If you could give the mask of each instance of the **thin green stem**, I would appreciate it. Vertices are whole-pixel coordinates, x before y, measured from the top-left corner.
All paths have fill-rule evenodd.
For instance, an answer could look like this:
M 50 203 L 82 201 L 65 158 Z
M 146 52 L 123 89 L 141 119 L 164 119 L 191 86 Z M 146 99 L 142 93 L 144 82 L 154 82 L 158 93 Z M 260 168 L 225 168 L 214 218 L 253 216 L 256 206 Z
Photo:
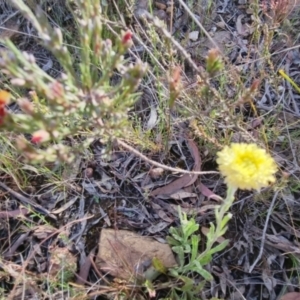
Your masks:
M 230 208 L 234 200 L 234 195 L 237 189 L 237 188 L 229 186 L 227 190 L 227 195 L 222 204 L 222 205 L 217 208 L 216 209 L 215 213 L 216 219 L 216 227 L 213 233 L 213 235 L 208 238 L 207 245 L 205 251 L 198 257 L 200 258 L 205 257 L 206 254 L 211 250 L 213 245 L 217 240 L 219 237 L 223 235 L 222 231 L 224 231 L 224 228 L 223 219 L 226 218 L 226 214 Z

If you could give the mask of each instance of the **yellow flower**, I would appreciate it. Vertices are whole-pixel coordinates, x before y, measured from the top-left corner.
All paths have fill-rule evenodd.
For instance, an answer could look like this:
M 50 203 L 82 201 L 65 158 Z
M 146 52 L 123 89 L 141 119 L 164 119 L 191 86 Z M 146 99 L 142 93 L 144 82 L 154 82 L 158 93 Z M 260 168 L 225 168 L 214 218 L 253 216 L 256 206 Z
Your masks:
M 8 104 L 10 97 L 10 93 L 4 90 L 0 90 L 0 106 L 2 107 Z
M 254 189 L 259 190 L 263 187 L 267 186 L 275 181 L 275 174 L 278 169 L 274 160 L 265 150 L 260 148 L 256 144 L 234 143 L 229 146 L 227 146 L 217 154 L 218 157 L 217 162 L 219 165 L 219 169 L 221 173 L 225 178 L 227 185 L 231 187 L 249 190 Z

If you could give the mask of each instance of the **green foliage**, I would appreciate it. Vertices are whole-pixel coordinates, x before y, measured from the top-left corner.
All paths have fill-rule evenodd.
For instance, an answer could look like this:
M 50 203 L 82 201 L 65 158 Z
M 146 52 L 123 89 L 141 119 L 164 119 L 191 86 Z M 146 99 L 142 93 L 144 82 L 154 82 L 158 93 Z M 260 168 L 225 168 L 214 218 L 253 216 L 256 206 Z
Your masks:
M 7 51 L 3 51 L 0 63 L 3 73 L 13 86 L 17 86 L 23 90 L 27 89 L 31 90 L 31 99 L 15 97 L 23 113 L 15 113 L 7 112 L 1 129 L 12 132 L 17 134 L 16 143 L 18 148 L 26 158 L 32 162 L 47 161 L 72 161 L 74 154 L 83 150 L 96 138 L 100 137 L 106 142 L 118 136 L 124 136 L 127 130 L 128 111 L 136 101 L 137 97 L 135 91 L 146 70 L 146 66 L 142 63 L 130 64 L 124 59 L 124 55 L 131 44 L 131 32 L 125 32 L 114 42 L 102 39 L 103 25 L 101 21 L 101 9 L 100 2 L 91 0 L 83 1 L 77 0 L 72 3 L 74 7 L 72 12 L 77 26 L 79 47 L 76 55 L 63 43 L 63 34 L 59 28 L 53 28 L 46 19 L 41 9 L 37 8 L 35 13 L 20 0 L 12 0 L 13 5 L 32 23 L 38 33 L 41 44 L 51 52 L 59 62 L 64 71 L 59 78 L 54 79 L 38 66 L 33 56 L 25 52 L 21 52 L 10 40 L 4 41 Z M 45 143 L 42 148 L 37 148 L 25 138 L 23 134 L 32 134 L 32 142 L 39 145 Z M 120 77 L 119 83 L 111 84 L 112 76 L 117 72 Z M 76 139 L 76 147 L 72 147 L 66 143 L 66 138 Z
M 231 217 L 231 214 L 226 214 L 232 204 L 234 197 L 233 197 L 235 190 L 228 189 L 228 195 L 221 206 L 217 206 L 215 210 L 216 226 L 212 223 L 210 224 L 210 228 L 207 236 L 206 248 L 201 254 L 199 251 L 200 236 L 198 232 L 199 227 L 194 218 L 187 219 L 187 215 L 179 210 L 179 215 L 181 224 L 179 228 L 170 227 L 170 234 L 167 238 L 168 243 L 172 246 L 172 250 L 177 254 L 178 266 L 169 270 L 169 275 L 176 278 L 182 282 L 182 285 L 172 289 L 172 299 L 199 299 L 196 298 L 198 294 L 203 288 L 207 282 L 213 279 L 212 275 L 206 270 L 205 266 L 211 262 L 213 254 L 222 251 L 227 246 L 229 241 L 225 240 L 216 245 L 215 244 L 225 233 L 227 229 L 227 224 Z M 197 280 L 197 285 L 190 275 L 195 273 L 199 275 L 204 279 L 201 281 Z M 178 298 L 177 292 L 180 292 L 182 298 Z

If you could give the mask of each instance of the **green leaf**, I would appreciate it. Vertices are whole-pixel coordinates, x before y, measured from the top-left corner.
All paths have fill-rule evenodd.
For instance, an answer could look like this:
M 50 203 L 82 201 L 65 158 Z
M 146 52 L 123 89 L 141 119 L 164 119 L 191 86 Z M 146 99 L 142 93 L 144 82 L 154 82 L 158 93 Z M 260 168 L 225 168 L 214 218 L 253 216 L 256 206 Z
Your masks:
M 182 244 L 177 240 L 172 237 L 168 236 L 167 235 L 166 239 L 169 245 L 172 246 L 179 246 Z
M 199 224 L 196 224 L 194 219 L 192 219 L 188 221 L 187 224 L 181 226 L 183 227 L 184 238 L 187 239 L 195 232 L 199 229 Z
M 172 226 L 169 230 L 169 232 L 172 236 L 172 237 L 178 241 L 182 242 L 183 240 L 180 234 L 180 230 L 177 229 L 173 227 Z
M 211 221 L 209 231 L 207 235 L 207 238 L 211 240 L 215 233 L 215 226 Z
M 152 260 L 152 264 L 155 269 L 161 273 L 165 274 L 167 273 L 167 269 L 164 265 L 162 261 L 156 257 L 155 256 Z
M 218 232 L 218 237 L 222 237 L 226 232 L 228 228 L 226 225 L 223 229 Z
M 181 300 L 181 299 L 178 295 L 175 289 L 172 288 L 171 293 L 169 298 L 163 299 L 166 300 L 172 300 L 170 299 L 174 300 L 172 299 L 177 300 Z
M 199 282 L 197 286 L 194 286 L 194 291 L 193 289 L 194 294 L 197 294 L 203 290 L 207 282 L 204 280 L 200 282 Z
M 186 292 L 187 291 L 191 291 L 193 289 L 194 281 L 193 279 L 192 281 L 192 279 L 185 276 L 180 276 L 178 279 L 182 280 L 184 283 L 184 284 L 181 288 L 181 290 Z
M 168 270 L 168 274 L 173 277 L 177 278 L 179 275 L 178 270 L 177 272 L 177 268 L 171 268 Z
M 180 267 L 184 266 L 185 261 L 184 260 L 184 252 L 182 247 L 180 246 L 176 246 L 172 247 L 172 250 L 176 253 L 177 253 L 179 261 L 179 263 Z
M 220 226 L 222 230 L 231 218 L 233 216 L 231 214 L 227 214 L 227 216 L 226 214 L 221 222 L 221 225 Z
M 198 249 L 200 238 L 199 236 L 193 235 L 191 239 L 192 249 L 191 253 L 191 257 L 190 260 L 192 261 L 196 259 L 198 253 Z
M 211 249 L 208 253 L 209 255 L 213 255 L 213 254 L 223 250 L 225 248 L 226 248 L 229 243 L 229 240 L 226 240 L 224 241 L 215 247 Z
M 198 259 L 197 259 L 202 266 L 204 266 L 210 263 L 212 259 L 212 256 L 208 253 L 204 253 L 206 254 L 202 257 L 201 258 L 202 253 Z
M 209 272 L 202 268 L 201 264 L 198 261 L 194 261 L 195 267 L 197 267 L 193 270 L 195 271 L 201 275 L 205 280 L 209 281 L 213 280 L 213 278 L 212 276 Z
M 185 244 L 184 247 L 184 252 L 187 253 L 191 253 L 191 245 L 189 244 Z

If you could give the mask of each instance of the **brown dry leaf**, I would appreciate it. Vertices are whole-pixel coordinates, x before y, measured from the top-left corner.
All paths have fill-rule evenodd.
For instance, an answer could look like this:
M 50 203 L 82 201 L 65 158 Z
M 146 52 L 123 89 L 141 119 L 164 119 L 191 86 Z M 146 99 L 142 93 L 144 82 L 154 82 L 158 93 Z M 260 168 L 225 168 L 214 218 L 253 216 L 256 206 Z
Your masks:
M 197 197 L 197 194 L 184 191 L 185 190 L 180 190 L 170 195 L 170 199 L 171 198 L 175 200 L 180 200 L 186 198 Z
M 79 197 L 77 196 L 75 196 L 75 197 L 71 199 L 63 205 L 58 209 L 52 211 L 53 214 L 59 214 L 66 210 L 70 207 L 76 202 Z
M 277 249 L 281 250 L 287 253 L 289 253 L 300 254 L 300 250 L 299 247 L 281 235 L 274 235 L 266 234 L 266 239 L 265 243 L 272 246 Z
M 181 177 L 162 187 L 153 190 L 150 194 L 152 196 L 167 195 L 171 195 L 177 192 L 181 189 L 187 187 L 191 185 L 198 179 L 198 175 L 192 175 L 186 174 Z M 189 149 L 194 159 L 195 163 L 193 171 L 201 172 L 201 159 L 200 155 L 199 150 L 196 144 L 193 140 L 187 140 Z M 223 199 L 217 195 L 208 188 L 204 184 L 200 183 L 197 188 L 201 194 L 205 195 L 203 196 L 219 201 Z M 188 197 L 195 197 L 191 193 Z
M 164 186 L 156 189 L 151 192 L 150 195 L 153 196 L 164 195 L 168 195 L 172 194 L 176 192 L 182 188 L 190 185 L 194 183 L 197 179 L 198 175 L 194 175 L 186 174 L 172 182 L 171 183 Z M 189 139 L 187 142 L 190 151 L 193 157 L 195 162 L 194 166 L 193 171 L 201 171 L 201 160 L 199 151 L 197 146 L 195 142 L 194 141 Z
M 222 197 L 221 197 L 217 195 L 204 185 L 205 184 L 200 183 L 197 187 L 199 191 L 203 195 L 210 199 L 213 199 L 219 202 L 222 201 Z
M 163 220 L 166 222 L 171 223 L 174 221 L 173 219 L 169 218 L 167 214 L 162 210 L 158 210 L 160 211 L 157 211 L 158 216 Z
M 164 266 L 168 268 L 177 265 L 176 261 L 169 245 L 160 243 L 149 237 L 141 236 L 133 232 L 122 230 L 117 231 L 112 229 L 102 229 L 99 244 L 99 250 L 96 262 L 99 268 L 107 272 L 116 277 L 128 280 L 134 275 L 141 275 L 147 268 L 151 266 L 152 260 L 154 257 L 160 260 Z
M 50 225 L 39 225 L 32 229 L 33 231 L 33 235 L 39 239 L 44 239 L 48 237 L 50 235 L 54 233 L 54 232 L 58 230 L 54 227 Z
M 281 300 L 300 300 L 300 293 L 298 292 L 292 292 L 288 293 L 284 295 L 279 299 Z
M 1 24 L 2 29 L 0 29 L 0 40 L 4 40 L 6 38 L 10 39 L 14 37 L 15 36 L 20 35 L 20 32 L 18 32 L 19 28 L 19 24 L 17 19 L 13 18 L 12 18 L 3 24 Z
M 20 208 L 15 210 L 9 211 L 0 211 L 0 219 L 14 218 L 27 215 L 28 213 L 29 215 L 29 210 L 26 208 Z
M 51 248 L 50 250 L 51 256 L 50 258 L 48 274 L 53 278 L 54 276 L 56 280 L 62 280 L 67 281 L 75 274 L 77 267 L 77 258 L 69 252 L 69 251 L 65 246 L 65 248 L 54 246 L 56 247 Z
M 171 223 L 167 222 L 162 222 L 162 221 L 158 223 L 147 228 L 147 231 L 151 233 L 152 234 L 159 232 L 166 228 Z
M 181 211 L 187 214 L 188 215 L 195 215 L 202 214 L 208 210 L 212 210 L 215 209 L 215 205 L 205 205 L 201 207 L 181 207 Z M 178 205 L 172 204 L 170 204 L 169 207 L 171 207 L 173 210 L 173 214 L 176 215 L 178 214 Z
M 93 248 L 89 254 L 85 259 L 84 261 L 80 263 L 80 270 L 77 276 L 76 284 L 81 284 L 83 285 L 87 280 L 91 265 L 92 265 L 92 261 L 95 255 L 95 252 L 96 248 L 97 247 Z
M 4 259 L 5 258 L 8 258 L 13 256 L 20 245 L 24 244 L 25 240 L 26 240 L 30 239 L 28 237 L 30 233 L 29 231 L 25 233 L 20 235 L 16 241 L 9 247 L 8 251 L 3 254 Z

